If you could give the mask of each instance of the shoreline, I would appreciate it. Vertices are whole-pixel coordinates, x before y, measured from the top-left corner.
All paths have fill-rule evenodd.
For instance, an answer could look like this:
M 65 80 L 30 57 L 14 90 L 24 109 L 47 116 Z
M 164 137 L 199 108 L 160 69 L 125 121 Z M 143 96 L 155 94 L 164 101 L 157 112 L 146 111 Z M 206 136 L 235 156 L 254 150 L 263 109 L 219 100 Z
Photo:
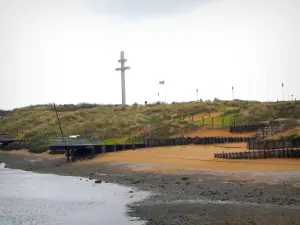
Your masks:
M 65 158 L 42 157 L 38 154 L 28 155 L 9 154 L 5 152 L 0 152 L 0 161 L 4 162 L 8 168 L 25 170 L 40 173 L 47 173 L 68 176 L 76 176 L 90 178 L 132 187 L 138 190 L 147 191 L 151 194 L 149 198 L 128 206 L 128 215 L 147 221 L 148 225 L 167 224 L 258 224 L 296 224 L 300 219 L 300 176 L 298 172 L 273 173 L 253 173 L 231 172 L 221 172 L 206 170 L 171 172 L 149 171 L 134 170 L 129 164 L 123 163 L 108 162 L 88 164 L 77 164 L 67 163 Z

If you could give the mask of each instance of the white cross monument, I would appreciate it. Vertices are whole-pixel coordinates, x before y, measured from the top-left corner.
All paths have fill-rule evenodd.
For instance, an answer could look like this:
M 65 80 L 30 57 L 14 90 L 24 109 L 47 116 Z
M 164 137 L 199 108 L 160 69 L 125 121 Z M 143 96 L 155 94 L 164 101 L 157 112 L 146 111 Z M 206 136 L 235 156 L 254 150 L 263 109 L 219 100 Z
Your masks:
M 121 59 L 117 61 L 122 64 L 120 68 L 116 68 L 116 71 L 121 71 L 121 77 L 122 93 L 122 105 L 126 105 L 126 98 L 125 81 L 125 70 L 129 70 L 131 68 L 129 67 L 125 67 L 125 62 L 128 60 L 124 58 L 124 51 L 121 51 Z

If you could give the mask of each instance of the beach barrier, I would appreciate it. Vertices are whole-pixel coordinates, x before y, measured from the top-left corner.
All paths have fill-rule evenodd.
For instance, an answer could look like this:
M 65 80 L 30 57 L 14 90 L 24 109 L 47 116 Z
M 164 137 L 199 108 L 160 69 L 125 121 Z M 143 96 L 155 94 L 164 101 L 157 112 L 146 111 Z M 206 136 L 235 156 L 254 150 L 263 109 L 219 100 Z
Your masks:
M 251 150 L 264 150 L 279 149 L 298 148 L 300 148 L 300 138 L 292 138 L 294 139 L 278 140 L 249 140 L 248 143 L 248 149 Z
M 276 158 L 299 158 L 300 156 L 300 149 L 286 149 L 278 150 L 272 149 L 274 150 L 261 150 L 244 152 L 220 153 L 215 153 L 214 156 L 215 158 L 230 159 L 257 159 Z
M 215 158 L 232 159 L 253 159 L 276 158 L 300 158 L 300 138 L 293 138 L 295 139 L 279 140 L 248 140 L 248 149 L 251 150 L 246 152 L 216 153 L 214 155 Z
M 179 138 L 165 139 L 145 139 L 144 143 L 146 147 L 150 147 L 169 146 L 180 145 L 201 144 L 211 144 L 228 143 L 232 143 L 247 142 L 254 139 L 253 137 L 193 137 L 195 138 L 189 137 L 177 137 Z
M 230 126 L 229 128 L 229 132 L 234 133 L 252 132 L 255 132 L 262 128 L 266 127 L 268 125 L 264 124 L 252 124 L 248 125 L 242 125 Z

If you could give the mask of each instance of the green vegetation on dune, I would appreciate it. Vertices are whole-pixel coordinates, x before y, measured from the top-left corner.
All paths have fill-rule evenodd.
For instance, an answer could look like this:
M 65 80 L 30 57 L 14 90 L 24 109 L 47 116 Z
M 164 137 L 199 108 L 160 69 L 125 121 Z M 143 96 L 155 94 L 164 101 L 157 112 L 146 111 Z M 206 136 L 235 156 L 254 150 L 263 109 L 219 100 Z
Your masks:
M 280 118 L 286 118 L 299 119 L 300 117 L 300 102 L 296 102 L 294 101 L 292 102 L 285 102 L 271 103 L 265 104 L 267 103 L 262 103 L 255 105 L 252 106 L 247 109 L 245 109 L 241 110 L 237 116 L 236 122 L 237 124 L 241 124 L 247 121 L 254 123 L 257 122 L 270 120 Z
M 109 144 L 120 143 L 141 142 L 145 136 L 158 137 L 168 137 L 196 130 L 204 126 L 212 126 L 212 117 L 213 117 L 214 127 L 225 127 L 231 125 L 235 119 L 236 124 L 244 124 L 253 123 L 283 117 L 300 118 L 300 104 L 296 102 L 264 103 L 235 100 L 237 101 L 225 101 L 215 100 L 215 101 L 168 104 L 169 105 L 161 104 L 143 106 L 97 105 L 92 104 L 70 105 L 59 105 L 57 108 L 62 127 L 65 135 L 90 135 L 98 137 L 104 143 Z M 31 147 L 31 152 L 41 152 L 48 143 L 49 138 L 60 136 L 60 132 L 53 106 L 49 105 L 39 105 L 16 109 L 5 113 L 5 117 L 0 122 L 0 132 L 6 132 L 16 136 L 21 139 L 26 139 L 37 140 Z M 215 115 L 210 118 L 207 116 L 205 118 L 197 115 L 208 115 L 208 114 Z M 189 114 L 194 116 L 189 118 Z M 193 120 L 193 117 L 198 118 Z

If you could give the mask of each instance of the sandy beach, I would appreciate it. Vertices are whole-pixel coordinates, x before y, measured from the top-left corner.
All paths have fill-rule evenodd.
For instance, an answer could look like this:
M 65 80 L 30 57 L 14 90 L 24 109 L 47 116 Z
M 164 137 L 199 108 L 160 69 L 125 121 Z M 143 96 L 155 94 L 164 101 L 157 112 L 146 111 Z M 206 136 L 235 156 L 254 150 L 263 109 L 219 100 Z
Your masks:
M 152 196 L 144 201 L 130 206 L 129 215 L 135 216 L 147 221 L 149 224 L 227 224 L 298 224 L 300 208 L 300 167 L 299 160 L 295 159 L 239 160 L 215 160 L 212 154 L 216 152 L 237 151 L 246 149 L 246 145 L 242 143 L 237 144 L 197 145 L 143 149 L 98 155 L 93 159 L 79 160 L 74 163 L 67 163 L 63 155 L 33 154 L 26 152 L 26 150 L 6 152 L 0 152 L 0 161 L 5 162 L 8 167 L 21 169 L 44 173 L 80 176 L 92 178 L 133 187 L 151 192 Z
M 121 163 L 126 164 L 134 170 L 145 171 L 174 172 L 177 172 L 205 170 L 212 170 L 228 172 L 233 171 L 264 172 L 277 172 L 300 171 L 300 167 L 299 160 L 295 159 L 277 159 L 255 160 L 238 160 L 214 159 L 214 153 L 224 152 L 247 151 L 247 147 L 246 143 L 228 143 L 226 144 L 204 145 L 190 145 L 182 146 L 160 147 L 141 149 L 140 150 L 124 151 L 116 153 L 110 153 L 103 155 L 99 155 L 92 160 L 86 160 L 77 162 L 74 164 L 86 165 L 108 163 Z

